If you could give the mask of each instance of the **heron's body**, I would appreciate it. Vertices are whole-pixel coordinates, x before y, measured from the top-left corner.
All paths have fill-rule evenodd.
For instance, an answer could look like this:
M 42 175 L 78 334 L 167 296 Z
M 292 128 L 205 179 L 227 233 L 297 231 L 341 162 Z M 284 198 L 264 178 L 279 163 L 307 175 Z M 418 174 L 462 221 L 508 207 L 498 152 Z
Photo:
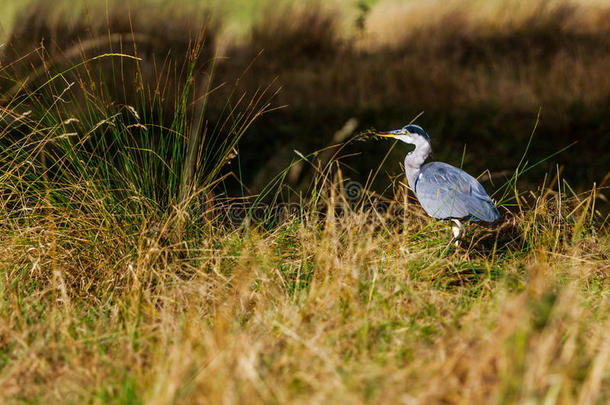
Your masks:
M 421 166 L 415 179 L 409 181 L 409 185 L 414 192 L 418 200 L 428 215 L 437 219 L 468 219 L 492 222 L 499 218 L 498 210 L 480 183 L 474 178 L 462 170 L 442 162 L 432 162 Z
M 395 138 L 407 143 L 415 145 L 415 149 L 406 156 L 404 162 L 405 172 L 409 186 L 414 192 L 418 200 L 427 214 L 436 219 L 455 221 L 460 228 L 459 218 L 492 222 L 498 219 L 500 215 L 494 203 L 488 195 L 482 185 L 472 176 L 460 169 L 443 162 L 424 163 L 432 151 L 430 139 L 423 129 L 416 125 L 407 125 L 402 129 L 378 134 L 382 136 Z M 454 228 L 454 238 L 459 238 L 461 229 L 456 233 Z

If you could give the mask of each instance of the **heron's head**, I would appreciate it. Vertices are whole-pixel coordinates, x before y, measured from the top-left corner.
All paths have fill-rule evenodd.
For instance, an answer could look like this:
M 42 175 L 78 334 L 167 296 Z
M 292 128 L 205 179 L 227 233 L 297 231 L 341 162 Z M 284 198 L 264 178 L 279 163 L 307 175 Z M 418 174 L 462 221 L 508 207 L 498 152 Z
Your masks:
M 431 143 L 428 135 L 419 125 L 410 124 L 400 129 L 391 131 L 377 133 L 378 136 L 393 138 L 397 139 L 409 144 L 417 145 L 424 141 L 429 144 Z

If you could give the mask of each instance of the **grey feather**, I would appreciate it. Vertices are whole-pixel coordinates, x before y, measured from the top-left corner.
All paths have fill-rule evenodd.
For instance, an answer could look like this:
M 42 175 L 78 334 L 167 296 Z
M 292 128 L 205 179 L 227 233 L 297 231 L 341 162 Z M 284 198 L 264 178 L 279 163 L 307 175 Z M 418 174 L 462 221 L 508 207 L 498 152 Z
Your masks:
M 472 176 L 460 169 L 442 162 L 432 162 L 422 166 L 413 188 L 420 203 L 428 215 L 438 219 L 462 218 L 492 222 L 499 218 L 499 212 L 481 184 Z

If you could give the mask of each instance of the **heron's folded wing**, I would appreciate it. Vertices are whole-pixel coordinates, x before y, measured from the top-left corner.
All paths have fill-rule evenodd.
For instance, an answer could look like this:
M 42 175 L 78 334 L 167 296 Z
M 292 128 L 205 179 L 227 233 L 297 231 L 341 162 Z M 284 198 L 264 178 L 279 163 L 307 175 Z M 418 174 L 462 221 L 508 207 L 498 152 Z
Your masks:
M 415 193 L 423 208 L 430 216 L 440 219 L 472 217 L 488 221 L 494 220 L 497 210 L 482 186 L 477 180 L 462 170 L 442 162 L 433 162 L 423 166 L 415 186 Z

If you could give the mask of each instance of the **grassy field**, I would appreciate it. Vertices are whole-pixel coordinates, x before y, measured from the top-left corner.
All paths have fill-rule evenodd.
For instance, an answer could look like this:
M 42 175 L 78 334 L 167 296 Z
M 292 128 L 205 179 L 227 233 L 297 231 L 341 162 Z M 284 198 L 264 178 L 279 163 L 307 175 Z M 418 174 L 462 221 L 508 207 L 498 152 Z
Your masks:
M 604 404 L 610 402 L 610 210 L 608 205 L 610 106 L 608 12 L 605 2 L 548 2 L 526 8 L 522 2 L 404 2 L 386 1 L 354 3 L 338 1 L 331 7 L 268 9 L 264 1 L 215 3 L 216 18 L 194 1 L 165 15 L 146 7 L 154 2 L 131 2 L 131 15 L 117 2 L 82 2 L 84 9 L 4 1 L 0 6 L 6 38 L 0 61 L 0 403 L 182 404 L 187 403 L 420 404 Z M 450 244 L 450 226 L 427 217 L 406 186 L 398 164 L 407 150 L 357 134 L 371 128 L 395 128 L 424 111 L 418 122 L 430 130 L 437 159 L 461 165 L 474 175 L 490 170 L 480 181 L 499 203 L 502 219 L 491 225 L 470 224 L 461 249 Z M 555 156 L 576 139 L 578 144 Z
M 447 225 L 430 220 L 411 202 L 405 208 L 400 200 L 376 202 L 374 208 L 351 208 L 338 183 L 320 188 L 320 195 L 298 205 L 298 212 L 285 216 L 273 227 L 256 226 L 253 221 L 232 225 L 220 217 L 238 217 L 239 207 L 216 205 L 214 220 L 181 227 L 189 212 L 179 207 L 163 215 L 151 208 L 126 216 L 121 205 L 106 203 L 114 197 L 75 183 L 53 191 L 77 198 L 72 204 L 44 201 L 2 206 L 1 376 L 3 403 L 486 403 L 606 403 L 610 398 L 609 383 L 609 237 L 593 212 L 594 193 L 569 197 L 550 188 L 528 198 L 521 211 L 503 213 L 502 221 L 489 229 L 471 227 L 463 250 L 448 250 L 449 232 Z M 18 186 L 4 177 L 2 188 Z

